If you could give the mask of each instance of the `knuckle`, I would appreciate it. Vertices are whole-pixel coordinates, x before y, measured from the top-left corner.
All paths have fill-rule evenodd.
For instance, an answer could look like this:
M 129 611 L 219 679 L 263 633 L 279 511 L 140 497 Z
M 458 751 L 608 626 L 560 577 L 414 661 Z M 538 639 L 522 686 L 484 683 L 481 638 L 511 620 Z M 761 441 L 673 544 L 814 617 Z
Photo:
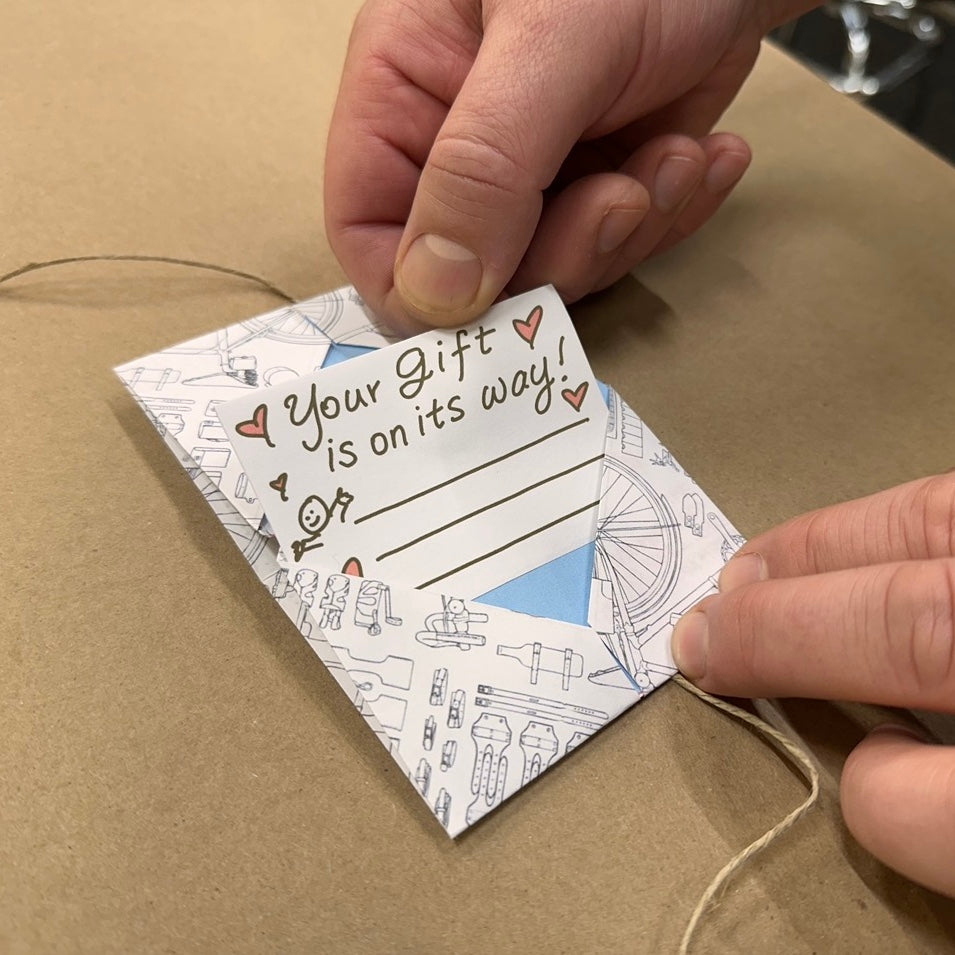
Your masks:
M 917 547 L 916 553 L 932 558 L 955 556 L 955 475 L 943 474 L 928 479 L 920 484 L 912 496 L 904 524 L 907 531 L 910 548 Z M 918 540 L 912 540 L 913 534 Z
M 803 567 L 810 573 L 816 573 L 823 565 L 821 550 L 824 543 L 828 538 L 826 527 L 829 517 L 828 513 L 820 510 L 806 515 L 803 525 L 800 529 L 802 533 L 793 535 L 791 539 L 792 556 L 796 565 Z
M 719 631 L 730 644 L 725 647 L 726 657 L 735 661 L 738 677 L 746 681 L 758 679 L 767 665 L 765 651 L 764 628 L 759 625 L 766 609 L 764 605 L 765 595 L 756 588 L 743 588 L 720 598 L 721 608 Z
M 366 0 L 359 9 L 353 21 L 348 50 L 367 46 L 371 53 L 386 49 L 388 43 L 392 44 L 403 37 L 402 18 L 406 5 L 404 0 Z
M 471 129 L 441 136 L 435 143 L 428 158 L 428 189 L 457 211 L 472 214 L 479 211 L 489 203 L 496 207 L 518 198 L 527 175 L 522 165 L 515 157 L 517 150 L 499 131 L 476 124 Z
M 366 0 L 359 9 L 353 22 L 353 34 L 365 30 L 376 36 L 380 34 L 388 38 L 400 33 L 401 26 L 408 16 L 414 13 L 413 5 L 406 0 Z
M 840 539 L 840 535 L 834 532 L 833 524 L 839 520 L 839 511 L 832 509 L 819 509 L 796 518 L 779 529 L 777 546 L 786 551 L 789 564 L 803 574 L 814 574 L 824 570 L 833 563 L 832 549 Z
M 928 695 L 955 688 L 955 559 L 899 564 L 890 571 L 885 589 L 880 630 L 889 647 L 889 661 L 897 673 L 906 674 L 912 682 L 917 693 Z

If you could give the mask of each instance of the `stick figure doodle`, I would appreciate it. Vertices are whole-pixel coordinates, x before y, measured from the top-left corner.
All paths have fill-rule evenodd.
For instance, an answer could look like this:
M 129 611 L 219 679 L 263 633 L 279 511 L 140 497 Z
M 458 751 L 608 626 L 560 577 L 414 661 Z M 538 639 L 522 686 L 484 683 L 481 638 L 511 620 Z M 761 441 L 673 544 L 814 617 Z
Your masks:
M 305 552 L 325 545 L 320 539 L 321 535 L 331 521 L 337 510 L 340 522 L 344 523 L 347 509 L 355 498 L 340 486 L 330 507 L 323 498 L 314 494 L 307 497 L 300 508 L 298 516 L 299 525 L 309 535 L 292 543 L 293 556 L 296 562 L 300 561 Z

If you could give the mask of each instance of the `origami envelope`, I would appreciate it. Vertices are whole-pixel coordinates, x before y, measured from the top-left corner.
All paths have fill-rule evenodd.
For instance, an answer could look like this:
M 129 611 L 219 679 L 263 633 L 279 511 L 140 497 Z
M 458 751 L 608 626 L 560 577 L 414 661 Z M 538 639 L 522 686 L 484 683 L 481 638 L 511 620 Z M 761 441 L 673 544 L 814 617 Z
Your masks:
M 259 398 L 345 362 L 338 375 L 363 366 L 358 357 L 394 343 L 352 290 L 346 288 L 259 316 L 119 367 L 117 373 L 193 480 L 253 570 L 344 690 L 450 836 L 458 835 L 673 675 L 668 639 L 675 619 L 714 589 L 717 572 L 743 540 L 635 413 L 610 388 L 592 392 L 572 378 L 555 399 L 571 423 L 547 433 L 562 433 L 581 423 L 581 400 L 600 410 L 597 453 L 566 469 L 591 480 L 593 502 L 559 528 L 580 531 L 586 518 L 592 538 L 566 552 L 566 540 L 552 541 L 557 556 L 486 591 L 463 593 L 453 585 L 465 577 L 447 573 L 448 587 L 417 583 L 404 570 L 421 562 L 410 557 L 392 577 L 370 572 L 360 559 L 341 562 L 315 533 L 282 549 L 273 529 L 273 506 L 287 497 L 289 473 L 276 473 L 267 486 L 249 479 L 238 451 L 269 440 Z M 551 289 L 512 300 L 503 321 L 517 333 L 505 351 L 531 355 L 541 314 L 564 311 Z M 579 345 L 569 323 L 561 326 L 560 353 Z M 521 520 L 528 509 L 519 490 L 502 496 L 519 504 L 511 520 Z M 508 466 L 507 474 L 535 466 L 537 450 Z M 523 451 L 520 431 L 494 441 Z M 442 550 L 452 559 L 464 539 L 454 537 Z M 227 409 L 237 405 L 253 410 L 242 421 Z M 297 513 L 303 528 L 311 517 L 304 503 Z M 521 485 L 539 487 L 550 477 Z

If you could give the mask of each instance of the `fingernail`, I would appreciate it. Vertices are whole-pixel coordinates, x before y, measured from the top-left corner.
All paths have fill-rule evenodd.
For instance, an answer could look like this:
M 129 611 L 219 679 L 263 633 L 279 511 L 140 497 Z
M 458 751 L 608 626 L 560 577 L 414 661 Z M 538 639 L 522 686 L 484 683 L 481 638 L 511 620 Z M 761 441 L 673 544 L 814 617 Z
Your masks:
M 671 652 L 678 669 L 690 680 L 696 682 L 705 675 L 707 666 L 708 644 L 708 623 L 706 615 L 699 611 L 694 611 L 682 617 L 675 626 L 671 639 Z
M 698 184 L 702 175 L 701 164 L 683 156 L 670 156 L 659 166 L 654 182 L 654 205 L 660 213 L 668 214 L 676 210 Z
M 462 245 L 434 234 L 423 234 L 414 240 L 397 269 L 396 278 L 399 293 L 414 307 L 424 312 L 445 313 L 465 308 L 472 304 L 480 288 L 483 274 L 482 264 L 476 255 Z
M 607 254 L 619 248 L 630 236 L 646 215 L 646 210 L 620 207 L 611 207 L 604 216 L 597 233 L 596 246 L 597 253 L 602 255 Z
M 747 585 L 766 580 L 770 577 L 765 559 L 758 553 L 747 553 L 730 559 L 724 567 L 719 576 L 718 585 L 720 593 L 725 593 Z
M 923 743 L 927 743 L 931 742 L 928 736 L 909 726 L 892 723 L 886 723 L 875 727 L 870 731 L 869 735 L 876 734 L 890 734 L 903 735 Z
M 721 153 L 709 167 L 704 178 L 704 185 L 708 192 L 718 195 L 730 189 L 741 179 L 749 164 L 749 160 L 740 153 Z

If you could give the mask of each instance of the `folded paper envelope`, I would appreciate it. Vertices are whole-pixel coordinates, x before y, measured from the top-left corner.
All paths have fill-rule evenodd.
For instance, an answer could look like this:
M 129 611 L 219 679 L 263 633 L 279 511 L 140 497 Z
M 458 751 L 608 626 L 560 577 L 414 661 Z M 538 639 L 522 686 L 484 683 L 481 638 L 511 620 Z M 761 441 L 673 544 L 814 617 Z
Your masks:
M 463 831 L 673 674 L 668 640 L 674 619 L 713 589 L 715 576 L 742 539 L 618 394 L 596 387 L 568 317 L 553 290 L 543 289 L 502 303 L 470 330 L 434 333 L 394 346 L 351 289 L 345 289 L 258 317 L 116 369 L 269 590 L 357 707 L 451 836 Z

